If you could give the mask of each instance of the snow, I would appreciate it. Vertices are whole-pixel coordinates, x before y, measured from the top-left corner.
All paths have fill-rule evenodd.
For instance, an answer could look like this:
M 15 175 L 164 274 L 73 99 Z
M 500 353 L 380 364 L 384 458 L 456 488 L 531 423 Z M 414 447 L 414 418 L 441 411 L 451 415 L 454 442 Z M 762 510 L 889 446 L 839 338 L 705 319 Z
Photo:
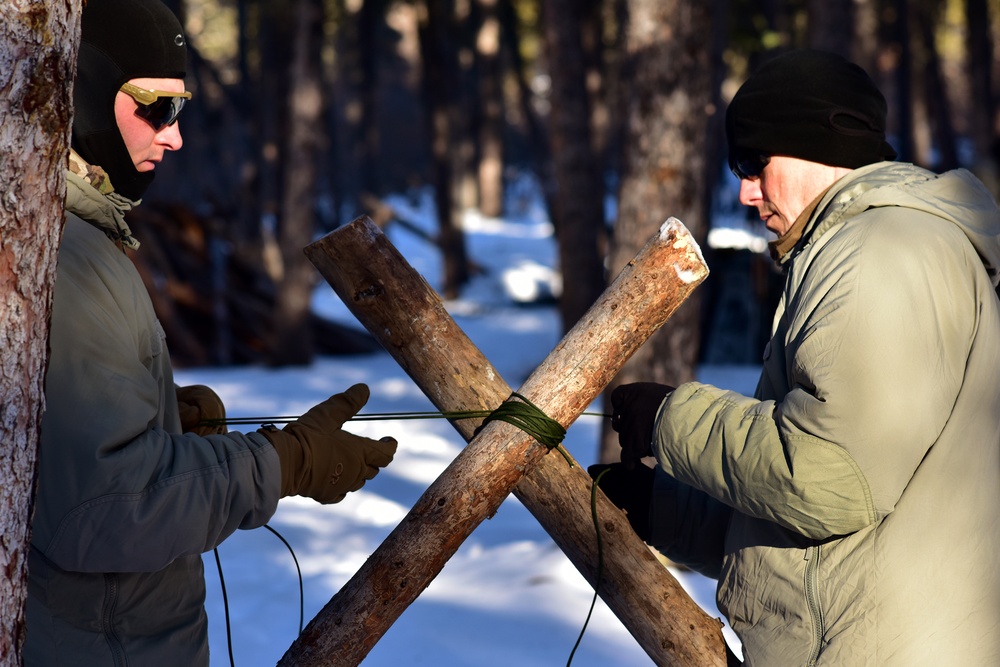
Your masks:
M 369 667 L 411 665 L 489 667 L 565 665 L 586 619 L 594 592 L 526 509 L 510 496 L 494 517 L 477 528 L 436 578 L 381 639 L 362 664 Z M 374 437 L 393 435 L 400 444 L 394 462 L 363 488 L 336 505 L 322 506 L 306 498 L 283 498 L 270 524 L 291 544 L 303 577 L 306 624 L 353 574 L 465 444 L 446 420 L 349 421 L 348 430 Z M 488 271 L 474 280 L 461 299 L 447 304 L 450 314 L 515 390 L 558 342 L 560 325 L 553 302 L 556 253 L 551 226 L 529 197 L 520 198 L 521 205 L 501 220 L 468 215 L 464 221 L 470 257 Z M 208 384 L 222 396 L 230 417 L 296 416 L 330 395 L 362 381 L 371 387 L 371 399 L 361 413 L 429 411 L 434 407 L 387 353 L 370 355 L 320 358 L 309 367 L 273 369 L 259 367 L 186 369 L 175 372 L 178 384 Z M 299 583 L 294 559 L 284 544 L 266 529 L 236 532 L 218 548 L 226 586 L 236 666 L 274 665 L 292 643 L 299 629 Z M 600 599 L 571 664 L 635 667 L 652 661 Z M 229 665 L 223 597 L 214 555 L 204 554 L 212 665 Z M 440 260 L 434 248 L 405 229 L 389 227 L 389 239 L 434 288 L 439 284 Z M 584 415 L 569 430 L 564 445 L 583 466 L 595 463 L 600 417 Z M 704 381 L 751 394 L 759 369 L 750 367 L 709 367 L 699 370 Z M 721 617 L 714 604 L 714 582 L 694 573 L 673 571 L 684 587 L 711 616 Z M 315 310 L 343 322 L 357 322 L 325 283 L 316 291 Z M 400 198 L 392 204 L 433 231 L 425 198 Z M 738 641 L 726 627 L 728 642 L 738 650 Z M 528 284 L 511 287 L 519 274 Z

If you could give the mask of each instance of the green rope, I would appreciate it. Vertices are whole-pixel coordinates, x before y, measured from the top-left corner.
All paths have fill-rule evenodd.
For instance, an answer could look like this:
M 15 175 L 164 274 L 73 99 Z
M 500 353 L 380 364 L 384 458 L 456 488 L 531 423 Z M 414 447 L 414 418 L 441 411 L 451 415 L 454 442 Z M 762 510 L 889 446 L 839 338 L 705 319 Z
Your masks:
M 571 652 L 567 663 L 567 667 L 571 664 L 574 656 L 582 640 L 589 623 L 597 602 L 601 580 L 603 575 L 603 543 L 597 511 L 597 491 L 600 480 L 610 469 L 605 469 L 592 481 L 591 490 L 591 513 L 596 534 L 597 552 L 597 568 L 593 596 L 587 616 L 576 642 Z
M 479 418 L 483 419 L 490 416 L 494 411 L 482 410 L 469 410 L 467 411 L 421 411 L 397 412 L 360 413 L 351 417 L 349 421 L 382 421 L 436 419 L 448 419 L 453 420 Z M 273 424 L 288 423 L 298 420 L 301 416 L 286 415 L 284 416 L 261 416 L 203 420 L 198 424 L 204 426 Z M 612 416 L 605 413 L 593 412 L 582 412 L 581 416 L 608 418 Z
M 574 465 L 573 460 L 565 450 L 560 446 L 566 434 L 566 429 L 560 424 L 546 415 L 543 411 L 522 395 L 516 392 L 512 392 L 511 397 L 488 415 L 484 420 L 481 428 L 492 421 L 501 421 L 512 424 L 531 436 L 538 442 L 550 450 L 557 449 L 570 466 Z
M 543 411 L 521 394 L 513 391 L 510 398 L 494 410 L 432 411 L 395 412 L 356 414 L 349 421 L 411 420 L 444 418 L 449 420 L 472 419 L 484 419 L 481 428 L 491 421 L 502 421 L 516 426 L 550 450 L 557 449 L 566 461 L 572 466 L 573 461 L 569 454 L 560 446 L 566 435 L 566 429 L 560 424 L 546 415 Z M 205 426 L 289 423 L 299 418 L 295 416 L 273 416 L 202 420 L 201 425 Z M 610 416 L 602 413 L 585 412 L 581 414 L 606 418 Z

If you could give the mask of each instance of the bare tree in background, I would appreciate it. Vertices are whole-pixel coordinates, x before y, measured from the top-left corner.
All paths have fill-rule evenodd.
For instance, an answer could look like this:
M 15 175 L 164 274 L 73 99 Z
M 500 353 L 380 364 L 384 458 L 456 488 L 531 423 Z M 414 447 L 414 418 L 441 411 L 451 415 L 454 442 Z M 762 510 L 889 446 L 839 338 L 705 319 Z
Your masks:
M 992 71 L 994 54 L 991 33 L 991 17 L 987 0 L 965 0 L 968 35 L 968 70 L 970 78 L 970 136 L 974 154 L 973 165 L 978 174 L 992 189 L 995 197 L 1000 196 L 1000 174 L 1000 165 L 997 161 L 998 138 L 996 124 L 996 99 L 992 79 Z
M 27 593 L 27 556 L 41 415 L 44 409 L 44 376 L 48 361 L 48 333 L 58 245 L 64 219 L 65 168 L 70 138 L 71 94 L 79 37 L 80 3 L 31 0 L 7 0 L 0 8 L 0 162 L 0 172 L 4 173 L 0 226 L 0 444 L 0 571 L 0 665 L 22 665 L 20 653 L 25 637 L 24 610 Z
M 432 175 L 439 226 L 438 242 L 443 253 L 444 273 L 441 292 L 445 298 L 455 298 L 470 277 L 464 236 L 459 223 L 455 202 L 451 131 L 452 121 L 459 112 L 455 88 L 459 80 L 459 72 L 450 32 L 454 10 L 454 0 L 423 0 L 424 6 L 419 29 L 425 93 L 432 157 Z
M 488 217 L 497 217 L 503 213 L 503 168 L 504 164 L 502 66 L 500 57 L 501 27 L 498 10 L 498 0 L 476 0 L 479 20 L 476 41 L 476 53 L 480 118 L 479 122 L 478 191 L 480 213 Z
M 285 129 L 283 159 L 283 181 L 279 235 L 283 272 L 277 286 L 273 333 L 274 339 L 271 363 L 276 365 L 305 364 L 311 361 L 313 350 L 310 323 L 311 295 L 315 282 L 315 271 L 301 250 L 312 241 L 317 227 L 315 214 L 317 174 L 325 142 L 322 82 L 320 72 L 323 6 L 322 0 L 297 0 L 292 43 L 293 56 L 289 67 L 288 120 Z
M 879 44 L 879 20 L 878 13 L 879 9 L 877 0 L 853 0 L 854 23 L 853 40 L 850 46 L 850 59 L 868 72 L 873 78 L 877 76 L 877 60 Z
M 619 196 L 619 209 L 609 267 L 609 277 L 615 276 L 670 215 L 681 219 L 697 239 L 703 240 L 707 231 L 707 213 L 705 204 L 706 132 L 710 122 L 713 78 L 710 64 L 711 4 L 694 0 L 629 0 L 624 80 L 631 82 L 627 107 L 622 180 Z M 673 385 L 694 379 L 700 339 L 700 299 L 697 291 L 672 317 L 672 319 L 631 358 L 611 386 L 636 381 L 653 381 Z M 601 460 L 616 460 L 619 455 L 616 435 L 606 429 L 602 443 Z
M 552 216 L 558 242 L 563 286 L 560 307 L 564 332 L 568 331 L 590 307 L 605 287 L 603 263 L 599 253 L 604 226 L 602 164 L 593 150 L 590 107 L 585 79 L 584 61 L 580 33 L 581 21 L 576 0 L 544 0 L 542 8 L 545 38 L 552 84 L 550 122 L 550 138 L 556 188 Z
M 854 33 L 854 0 L 808 0 L 807 7 L 808 14 L 807 33 L 807 43 L 809 47 L 835 53 L 850 59 Z

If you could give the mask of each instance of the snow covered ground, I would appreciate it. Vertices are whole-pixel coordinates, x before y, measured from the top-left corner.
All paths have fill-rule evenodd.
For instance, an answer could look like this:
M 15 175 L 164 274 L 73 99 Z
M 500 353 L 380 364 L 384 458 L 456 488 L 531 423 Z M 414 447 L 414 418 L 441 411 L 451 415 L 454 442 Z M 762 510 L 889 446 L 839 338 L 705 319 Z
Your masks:
M 524 507 L 511 496 L 492 519 L 479 526 L 435 580 L 403 614 L 362 663 L 366 666 L 527 667 L 565 665 L 583 625 L 593 596 L 590 587 Z M 353 574 L 465 444 L 445 420 L 351 421 L 348 430 L 375 437 L 390 435 L 400 441 L 395 461 L 375 479 L 337 505 L 323 506 L 304 498 L 284 498 L 270 524 L 291 544 L 304 578 L 305 623 L 309 621 Z M 523 207 L 501 220 L 465 218 L 470 258 L 487 268 L 457 301 L 447 304 L 454 318 L 513 388 L 517 387 L 559 341 L 559 320 L 553 304 L 518 305 L 518 295 L 544 295 L 554 289 L 550 281 L 556 253 L 550 225 L 525 196 Z M 372 397 L 363 412 L 379 413 L 433 410 L 433 406 L 388 354 L 321 358 L 308 368 L 208 368 L 177 371 L 177 383 L 211 385 L 225 401 L 230 417 L 294 415 L 359 381 L 370 385 Z M 293 557 L 277 537 L 263 529 L 238 532 L 218 548 L 227 589 L 235 664 L 239 667 L 274 665 L 293 641 L 299 628 L 299 582 Z M 572 664 L 632 667 L 652 662 L 607 607 L 600 600 Z M 213 554 L 205 554 L 212 665 L 229 664 L 223 597 Z M 389 229 L 390 240 L 433 287 L 439 283 L 440 262 L 435 250 L 404 228 Z M 595 462 L 599 417 L 584 416 L 570 429 L 564 445 L 583 466 Z M 746 393 L 752 393 L 758 369 L 709 367 L 700 370 L 702 380 Z M 690 573 L 674 572 L 694 599 L 715 617 L 714 582 Z M 325 284 L 316 292 L 315 309 L 326 315 L 348 323 L 355 320 Z M 425 211 L 415 206 L 412 217 L 429 221 Z M 726 628 L 731 646 L 739 644 Z M 412 204 L 400 199 L 397 208 Z

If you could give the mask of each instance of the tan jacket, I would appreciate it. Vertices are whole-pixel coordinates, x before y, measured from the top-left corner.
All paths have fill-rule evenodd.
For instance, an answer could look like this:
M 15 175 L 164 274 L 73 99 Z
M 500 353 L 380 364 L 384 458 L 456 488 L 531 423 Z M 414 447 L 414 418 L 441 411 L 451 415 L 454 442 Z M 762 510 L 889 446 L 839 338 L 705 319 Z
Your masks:
M 205 438 L 181 432 L 170 361 L 163 333 L 140 277 L 120 245 L 134 245 L 121 214 L 128 204 L 102 194 L 81 177 L 68 172 L 67 222 L 59 252 L 50 334 L 51 354 L 46 380 L 46 409 L 42 420 L 38 486 L 30 557 L 25 664 L 30 666 L 73 665 L 208 665 L 208 652 L 201 553 L 212 549 L 238 528 L 260 527 L 273 515 L 279 495 L 280 471 L 276 453 L 264 437 L 235 433 Z
M 797 246 L 784 257 L 787 279 L 755 399 L 694 382 L 679 387 L 661 407 L 654 447 L 661 470 L 653 513 L 654 541 L 676 558 L 690 554 L 701 570 L 719 575 L 718 603 L 742 641 L 748 665 L 929 666 L 1000 665 L 1000 318 L 996 288 L 1000 263 L 1000 214 L 993 199 L 976 179 L 962 169 L 938 176 L 908 164 L 882 163 L 853 171 L 825 194 Z

